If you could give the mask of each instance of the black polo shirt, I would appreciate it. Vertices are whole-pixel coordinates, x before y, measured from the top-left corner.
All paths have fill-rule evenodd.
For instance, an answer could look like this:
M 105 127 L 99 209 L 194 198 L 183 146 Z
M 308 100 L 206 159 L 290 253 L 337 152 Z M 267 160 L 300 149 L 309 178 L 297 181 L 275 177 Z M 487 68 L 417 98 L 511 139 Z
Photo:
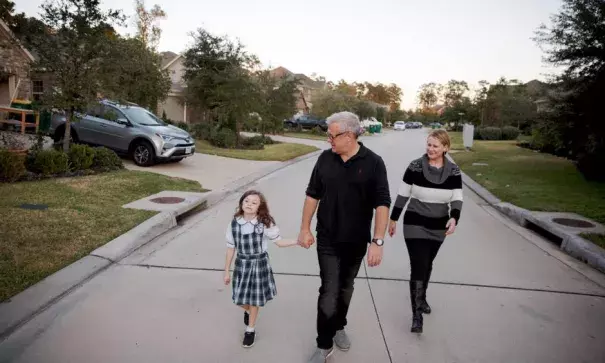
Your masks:
M 390 207 L 391 201 L 385 164 L 380 156 L 371 151 L 360 142 L 360 148 L 357 154 L 345 162 L 339 155 L 329 150 L 324 151 L 318 159 L 314 168 L 305 195 L 320 201 L 317 216 L 317 231 L 318 243 L 332 242 L 341 243 L 366 243 L 371 241 L 371 225 L 373 217 L 373 210 L 380 206 Z

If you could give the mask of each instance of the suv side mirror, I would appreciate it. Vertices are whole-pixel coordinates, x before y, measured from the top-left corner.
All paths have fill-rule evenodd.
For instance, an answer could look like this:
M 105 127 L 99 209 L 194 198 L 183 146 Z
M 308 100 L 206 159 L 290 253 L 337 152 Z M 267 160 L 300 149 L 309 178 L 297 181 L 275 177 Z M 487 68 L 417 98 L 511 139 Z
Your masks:
M 129 124 L 128 120 L 124 118 L 119 118 L 116 120 L 116 124 L 117 122 L 118 124 L 128 126 Z

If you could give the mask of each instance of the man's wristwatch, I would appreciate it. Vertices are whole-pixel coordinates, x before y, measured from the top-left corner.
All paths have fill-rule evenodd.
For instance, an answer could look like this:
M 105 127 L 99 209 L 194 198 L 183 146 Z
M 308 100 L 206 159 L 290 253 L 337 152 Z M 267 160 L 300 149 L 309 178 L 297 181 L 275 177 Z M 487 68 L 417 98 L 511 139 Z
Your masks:
M 379 246 L 383 246 L 384 242 L 384 240 L 383 239 L 379 239 L 374 238 L 371 242 L 377 244 Z

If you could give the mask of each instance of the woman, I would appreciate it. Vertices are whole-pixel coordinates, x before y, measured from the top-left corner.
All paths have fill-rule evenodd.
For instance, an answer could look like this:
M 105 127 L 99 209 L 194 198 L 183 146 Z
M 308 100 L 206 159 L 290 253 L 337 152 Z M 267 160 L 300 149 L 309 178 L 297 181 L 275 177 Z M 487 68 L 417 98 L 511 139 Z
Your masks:
M 411 162 L 405 173 L 391 214 L 389 226 L 389 235 L 394 236 L 396 229 L 396 224 L 409 198 L 409 204 L 405 213 L 403 224 L 404 236 L 409 255 L 411 268 L 410 285 L 411 304 L 413 313 L 411 332 L 422 333 L 423 323 L 423 313 L 429 314 L 431 309 L 426 300 L 426 292 L 432 269 L 432 265 L 440 247 L 446 236 L 454 233 L 460 217 L 462 204 L 462 183 L 460 169 L 445 156 L 449 149 L 451 144 L 449 136 L 445 130 L 437 130 L 430 133 L 427 140 L 426 154 L 422 157 Z

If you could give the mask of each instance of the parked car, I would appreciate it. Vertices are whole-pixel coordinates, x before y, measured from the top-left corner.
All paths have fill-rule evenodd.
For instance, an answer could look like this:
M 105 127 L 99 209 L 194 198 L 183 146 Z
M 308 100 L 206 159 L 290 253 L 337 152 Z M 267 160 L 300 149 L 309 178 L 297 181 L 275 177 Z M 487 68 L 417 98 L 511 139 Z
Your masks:
M 442 128 L 442 125 L 438 122 L 434 122 L 430 124 L 429 123 L 429 127 L 434 129 L 438 129 Z
M 107 147 L 121 154 L 129 155 L 138 166 L 150 166 L 159 161 L 173 161 L 178 162 L 195 153 L 195 140 L 189 133 L 177 127 L 167 124 L 146 109 L 134 104 L 124 105 L 106 100 L 102 100 L 83 115 L 76 115 L 80 119 L 71 123 L 71 139 L 75 142 Z M 52 118 L 49 132 L 56 142 L 60 142 L 64 137 L 66 120 L 64 115 L 54 114 Z
M 310 115 L 301 115 L 301 116 L 284 121 L 284 127 L 288 129 L 294 129 L 299 126 L 305 129 L 311 129 L 318 128 L 323 131 L 327 131 L 328 127 L 325 119 L 318 118 Z
M 403 121 L 396 121 L 393 126 L 393 129 L 396 131 L 405 131 L 406 127 L 406 123 Z
M 406 129 L 418 129 L 423 127 L 423 124 L 420 122 L 410 121 L 405 124 Z

